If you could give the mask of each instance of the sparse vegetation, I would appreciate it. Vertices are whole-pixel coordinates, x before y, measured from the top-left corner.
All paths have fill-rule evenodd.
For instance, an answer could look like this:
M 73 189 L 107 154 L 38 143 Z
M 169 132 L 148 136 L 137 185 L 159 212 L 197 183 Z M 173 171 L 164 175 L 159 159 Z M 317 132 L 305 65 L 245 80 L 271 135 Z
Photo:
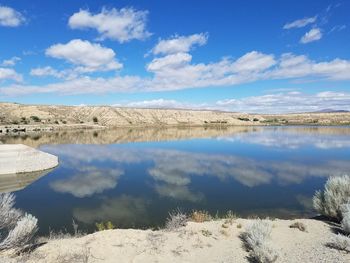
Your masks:
M 171 231 L 178 230 L 178 229 L 187 225 L 188 218 L 186 214 L 185 214 L 179 209 L 169 213 L 169 215 L 166 221 L 165 228 L 166 230 Z
M 96 123 L 98 123 L 98 119 L 95 115 L 93 118 L 93 122 Z
M 270 241 L 271 237 L 271 233 L 272 229 L 271 223 L 266 220 L 262 220 L 258 219 L 252 222 L 246 229 L 246 230 L 241 236 L 244 243 L 246 247 L 249 251 L 250 258 L 256 262 L 265 263 L 275 262 L 278 258 L 278 254 L 274 247 L 273 248 Z
M 348 234 L 350 234 L 350 201 L 349 199 L 349 203 L 343 205 L 341 209 L 342 209 L 342 214 L 343 218 L 341 224 L 342 229 Z
M 212 219 L 212 218 L 208 212 L 203 210 L 196 210 L 192 211 L 192 212 L 190 216 L 190 220 L 195 222 L 199 222 L 197 223 L 208 221 Z
M 238 120 L 245 121 L 250 121 L 250 119 L 245 117 L 238 117 Z
M 0 250 L 14 249 L 17 250 L 21 249 L 27 245 L 31 242 L 34 236 L 37 231 L 37 219 L 33 216 L 29 214 L 24 214 L 19 210 L 14 207 L 15 202 L 15 198 L 13 194 L 0 194 Z
M 97 223 L 95 224 L 98 231 L 102 231 L 107 230 L 115 229 L 115 228 L 114 224 L 110 221 L 106 221 L 108 222 L 103 222 Z
M 334 177 L 330 177 L 327 181 L 325 185 L 325 189 L 317 191 L 313 199 L 313 204 L 315 209 L 321 214 L 328 217 L 336 219 L 340 222 L 342 219 L 342 205 L 346 204 L 349 200 L 350 196 L 350 175 L 344 175 L 342 176 Z
M 336 235 L 334 234 L 329 244 L 328 245 L 329 247 L 334 248 L 336 249 L 345 251 L 350 252 L 350 237 L 339 233 Z
M 35 122 L 39 122 L 42 120 L 37 116 L 30 116 L 30 120 L 31 119 Z

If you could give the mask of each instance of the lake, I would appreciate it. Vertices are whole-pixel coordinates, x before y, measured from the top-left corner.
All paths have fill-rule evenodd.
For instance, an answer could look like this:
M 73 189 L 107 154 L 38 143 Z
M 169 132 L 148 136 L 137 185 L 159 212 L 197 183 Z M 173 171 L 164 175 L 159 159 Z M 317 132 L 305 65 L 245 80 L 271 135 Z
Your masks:
M 313 217 L 315 213 L 312 208 L 312 197 L 315 191 L 321 188 L 329 176 L 350 173 L 350 127 L 289 127 L 247 127 L 172 129 L 129 129 L 70 131 L 56 132 L 37 135 L 24 135 L 9 137 L 0 137 L 2 143 L 22 143 L 59 156 L 60 165 L 55 169 L 41 173 L 0 177 L 0 192 L 14 192 L 16 196 L 16 206 L 38 217 L 41 234 L 49 233 L 49 229 L 57 231 L 65 229 L 71 233 L 73 217 L 83 231 L 94 231 L 96 222 L 110 221 L 119 228 L 145 228 L 163 226 L 169 212 L 178 208 L 186 212 L 194 210 L 206 210 L 213 214 L 223 215 L 230 210 L 240 216 L 265 216 L 286 218 L 305 217 Z

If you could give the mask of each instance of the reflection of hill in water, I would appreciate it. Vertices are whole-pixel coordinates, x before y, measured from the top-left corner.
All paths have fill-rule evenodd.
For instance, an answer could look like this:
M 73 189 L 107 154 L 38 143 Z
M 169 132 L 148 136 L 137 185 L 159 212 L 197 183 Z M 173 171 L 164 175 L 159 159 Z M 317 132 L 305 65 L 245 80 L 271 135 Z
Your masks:
M 0 175 L 0 193 L 13 192 L 18 191 L 23 189 L 37 180 L 42 177 L 48 174 L 52 169 L 48 170 L 29 173 L 10 174 L 6 175 Z
M 120 128 L 116 129 L 92 130 L 79 130 L 52 132 L 37 134 L 10 136 L 12 137 L 0 137 L 0 142 L 11 144 L 18 143 L 27 145 L 33 147 L 37 147 L 46 144 L 106 144 L 119 143 L 136 142 L 159 141 L 174 140 L 196 138 L 202 138 L 215 137 L 256 131 L 262 129 L 261 127 L 234 126 L 235 127 L 211 128 L 196 127 L 190 128 L 168 128 L 164 129 L 150 128 L 143 129 L 139 128 L 133 129 Z

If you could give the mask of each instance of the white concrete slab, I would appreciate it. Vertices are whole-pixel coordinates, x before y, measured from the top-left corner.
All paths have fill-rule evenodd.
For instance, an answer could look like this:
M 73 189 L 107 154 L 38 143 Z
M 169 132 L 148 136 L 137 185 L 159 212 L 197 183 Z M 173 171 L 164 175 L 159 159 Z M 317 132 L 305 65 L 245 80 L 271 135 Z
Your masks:
M 58 166 L 58 157 L 38 150 L 21 144 L 15 144 L 11 145 L 9 144 L 0 145 L 0 175 L 5 174 L 10 174 L 25 173 L 45 170 Z

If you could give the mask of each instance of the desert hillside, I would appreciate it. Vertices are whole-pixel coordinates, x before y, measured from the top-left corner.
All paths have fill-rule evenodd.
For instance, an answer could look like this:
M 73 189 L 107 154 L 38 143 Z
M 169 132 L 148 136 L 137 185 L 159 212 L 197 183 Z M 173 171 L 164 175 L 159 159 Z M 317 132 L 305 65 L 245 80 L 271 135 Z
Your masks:
M 286 124 L 341 125 L 346 125 L 350 124 L 350 113 L 312 113 L 294 114 L 276 115 L 250 114 L 227 112 L 199 110 L 157 109 L 120 108 L 108 106 L 85 106 L 25 105 L 13 103 L 0 103 L 0 125 L 35 125 L 40 124 L 53 125 L 67 125 L 71 124 L 88 125 L 96 125 L 113 127 L 140 126 L 192 126 L 215 125 L 272 125 Z

